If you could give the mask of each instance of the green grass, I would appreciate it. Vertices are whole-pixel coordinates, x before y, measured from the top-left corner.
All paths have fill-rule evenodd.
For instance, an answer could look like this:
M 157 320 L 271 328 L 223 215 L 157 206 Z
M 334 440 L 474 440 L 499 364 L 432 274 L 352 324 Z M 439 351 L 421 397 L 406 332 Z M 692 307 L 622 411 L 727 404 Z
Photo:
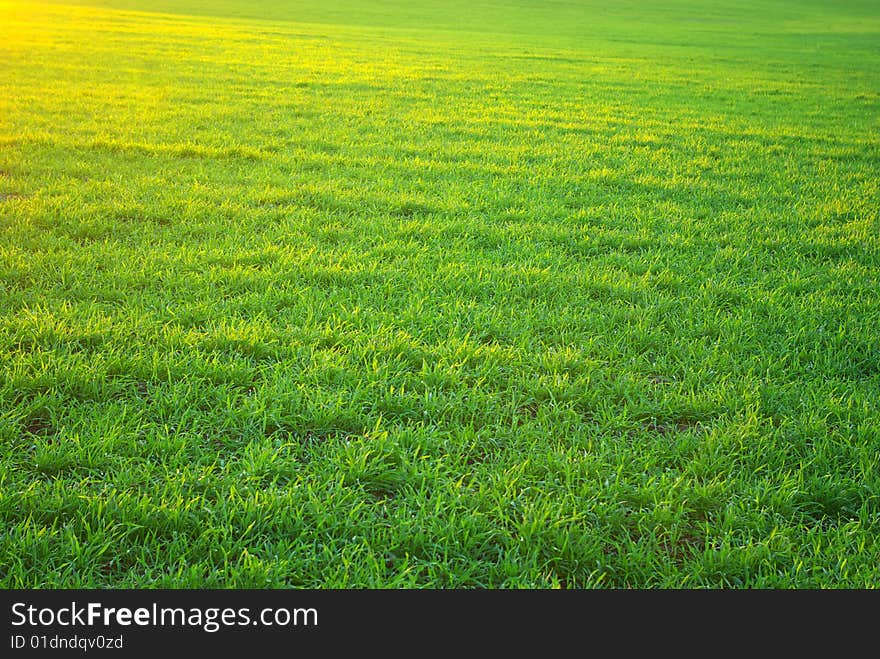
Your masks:
M 876 2 L 555 1 L 269 2 L 170 0 L 40 4 L 1 1 L 0 18 L 0 582 L 3 587 L 552 587 L 865 588 L 880 585 L 880 140 L 880 9 Z

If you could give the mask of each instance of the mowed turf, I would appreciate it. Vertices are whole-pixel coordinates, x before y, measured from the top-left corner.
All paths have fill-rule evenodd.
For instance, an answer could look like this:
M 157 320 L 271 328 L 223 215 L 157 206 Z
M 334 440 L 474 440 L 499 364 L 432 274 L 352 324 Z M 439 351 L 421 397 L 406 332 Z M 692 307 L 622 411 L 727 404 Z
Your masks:
M 169 0 L 50 4 L 0 1 L 0 584 L 4 587 L 555 587 L 864 588 L 880 583 L 880 10 L 876 2 L 563 1 L 271 2 Z

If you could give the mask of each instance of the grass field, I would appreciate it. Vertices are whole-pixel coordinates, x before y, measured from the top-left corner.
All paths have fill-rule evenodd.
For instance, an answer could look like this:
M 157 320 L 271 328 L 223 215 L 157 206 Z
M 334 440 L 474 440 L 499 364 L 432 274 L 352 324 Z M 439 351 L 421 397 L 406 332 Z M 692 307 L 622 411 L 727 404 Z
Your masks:
M 876 2 L 507 0 L 270 1 L 121 0 L 43 3 L 0 2 L 0 586 L 11 587 L 870 588 L 880 583 L 880 9 Z

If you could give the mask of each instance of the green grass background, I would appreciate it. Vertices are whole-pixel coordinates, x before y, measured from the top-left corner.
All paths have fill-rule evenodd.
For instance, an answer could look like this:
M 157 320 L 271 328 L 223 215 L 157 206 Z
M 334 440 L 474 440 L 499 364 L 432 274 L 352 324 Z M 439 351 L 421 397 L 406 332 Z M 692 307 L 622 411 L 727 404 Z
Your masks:
M 32 3 L 0 1 L 0 584 L 4 587 L 409 587 L 868 588 L 880 583 L 880 11 L 876 2 L 521 1 L 265 2 L 183 0 Z

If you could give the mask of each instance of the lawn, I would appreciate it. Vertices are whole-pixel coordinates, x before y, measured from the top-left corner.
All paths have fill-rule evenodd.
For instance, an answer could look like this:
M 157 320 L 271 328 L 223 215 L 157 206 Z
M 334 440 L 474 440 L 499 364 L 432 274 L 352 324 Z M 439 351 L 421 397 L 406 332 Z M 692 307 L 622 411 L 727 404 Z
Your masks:
M 880 583 L 880 9 L 876 1 L 556 0 L 288 0 L 0 2 L 0 586 L 7 588 L 871 588 Z

